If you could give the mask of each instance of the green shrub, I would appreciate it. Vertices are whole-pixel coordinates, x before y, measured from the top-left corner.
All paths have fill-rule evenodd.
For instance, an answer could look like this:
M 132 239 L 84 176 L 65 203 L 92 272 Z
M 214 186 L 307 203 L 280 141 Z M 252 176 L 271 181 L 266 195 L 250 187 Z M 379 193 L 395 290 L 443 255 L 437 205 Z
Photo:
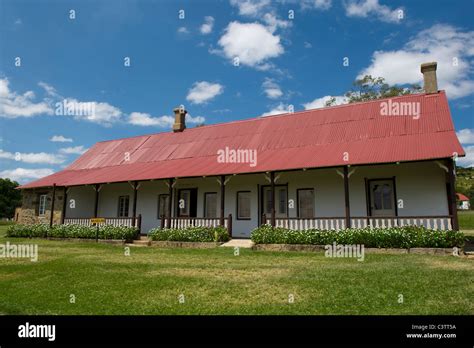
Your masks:
M 151 240 L 158 241 L 173 241 L 196 242 L 225 242 L 229 240 L 228 231 L 223 227 L 190 227 L 182 229 L 154 229 L 150 231 L 149 236 Z
M 448 248 L 456 246 L 460 247 L 464 245 L 464 235 L 458 231 L 443 231 L 427 229 L 423 227 L 412 226 L 385 228 L 379 228 L 347 229 L 338 231 L 330 230 L 304 230 L 300 231 L 281 228 L 273 228 L 268 225 L 263 225 L 253 230 L 251 234 L 252 241 L 257 244 L 301 244 L 324 245 L 335 243 L 340 244 L 362 244 L 366 247 L 387 248 L 400 248 L 429 247 Z
M 91 227 L 80 225 L 69 224 L 67 225 L 54 225 L 50 227 L 46 224 L 25 225 L 17 224 L 9 226 L 6 233 L 7 237 L 20 237 L 27 238 L 40 237 L 71 238 L 76 238 L 95 239 L 97 234 L 97 227 Z M 130 240 L 134 239 L 137 233 L 137 229 L 132 227 L 104 225 L 98 227 L 98 239 L 111 239 Z

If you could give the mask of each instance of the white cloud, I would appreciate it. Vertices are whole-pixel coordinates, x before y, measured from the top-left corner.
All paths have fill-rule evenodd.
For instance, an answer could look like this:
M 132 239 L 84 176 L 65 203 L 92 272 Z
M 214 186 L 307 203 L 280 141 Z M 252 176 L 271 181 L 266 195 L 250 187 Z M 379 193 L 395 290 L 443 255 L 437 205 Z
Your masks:
M 54 97 L 61 97 L 57 92 L 55 88 L 52 86 L 44 82 L 39 82 L 38 85 L 44 89 L 49 96 Z
M 35 96 L 34 91 L 28 91 L 23 94 L 17 94 L 16 92 L 12 92 L 9 87 L 9 81 L 6 77 L 0 80 L 0 117 L 10 118 L 27 117 L 31 117 L 44 114 L 45 115 L 52 115 L 53 111 L 51 107 L 47 102 L 43 101 L 36 103 L 34 102 Z
M 465 157 L 460 157 L 457 159 L 456 164 L 465 167 L 474 167 L 474 145 L 472 145 L 470 146 L 464 147 L 464 148 L 466 155 Z
M 304 9 L 315 9 L 325 11 L 323 10 L 328 10 L 332 5 L 332 0 L 302 0 L 301 3 L 301 7 Z
M 122 119 L 123 113 L 120 109 L 116 107 L 105 102 L 89 101 L 85 102 L 70 98 L 65 101 L 69 105 L 90 105 L 91 112 L 75 113 L 72 117 L 77 120 L 84 120 L 90 122 L 99 124 L 108 127 Z M 64 113 L 58 112 L 60 106 L 64 110 L 64 101 L 60 101 L 55 104 L 56 111 L 54 112 L 58 115 L 62 115 Z
M 52 142 L 73 142 L 73 139 L 71 138 L 67 138 L 61 135 L 55 135 L 48 139 Z
M 352 17 L 362 17 L 360 18 L 375 17 L 383 22 L 399 23 L 403 16 L 403 12 L 398 12 L 404 10 L 400 9 L 392 9 L 388 6 L 379 4 L 379 0 L 350 0 L 344 3 L 347 16 Z
M 149 126 L 166 127 L 170 128 L 174 122 L 174 117 L 165 115 L 158 117 L 153 117 L 149 114 L 145 113 L 134 112 L 130 114 L 128 122 L 131 124 L 139 126 Z M 205 118 L 201 116 L 192 117 L 190 114 L 186 114 L 186 124 L 201 124 L 205 122 Z
M 240 64 L 262 69 L 263 70 L 269 68 L 268 60 L 279 56 L 284 53 L 284 49 L 280 42 L 280 37 L 272 33 L 270 29 L 259 23 L 243 23 L 232 21 L 227 27 L 223 36 L 219 39 L 218 43 L 222 50 L 223 55 L 229 59 L 238 58 Z
M 267 24 L 267 28 L 273 33 L 274 32 L 279 28 L 284 29 L 286 29 L 292 26 L 292 22 L 287 20 L 282 20 L 278 18 L 275 14 L 270 13 L 266 13 L 263 17 L 263 21 Z
M 133 125 L 142 126 L 150 126 L 167 127 L 171 127 L 174 122 L 174 117 L 165 115 L 158 117 L 152 117 L 149 113 L 132 112 L 129 116 L 128 122 Z
M 250 16 L 255 17 L 262 13 L 267 7 L 270 3 L 270 0 L 230 0 L 230 4 L 238 8 L 240 15 L 246 16 Z
M 21 153 L 19 152 L 13 153 L 1 150 L 0 148 L 0 159 L 4 159 L 13 160 L 26 163 L 39 164 L 39 163 L 46 164 L 59 164 L 64 162 L 65 158 L 60 155 L 51 154 L 43 152 L 37 153 Z
M 309 42 L 305 41 L 304 44 L 304 48 L 308 48 L 306 49 L 312 48 L 312 44 Z
M 342 96 L 324 96 L 324 97 L 314 99 L 313 101 L 306 103 L 303 104 L 305 110 L 312 109 L 316 109 L 325 107 L 326 102 L 330 100 L 333 97 L 335 98 L 335 103 L 334 105 L 346 104 L 348 102 L 346 97 Z
M 187 28 L 183 26 L 184 27 L 179 27 L 177 31 L 180 34 L 189 34 L 189 32 Z
M 283 93 L 280 87 L 274 80 L 274 79 L 269 78 L 265 78 L 264 82 L 262 83 L 262 87 L 267 97 L 271 99 L 277 99 L 283 95 Z
M 474 144 L 474 129 L 462 129 L 456 133 L 459 140 L 461 144 Z
M 12 170 L 5 170 L 0 172 L 0 177 L 5 178 L 9 178 L 15 181 L 21 182 L 27 179 L 38 179 L 53 174 L 54 172 L 53 170 L 48 168 L 30 169 L 21 168 L 17 168 Z
M 377 51 L 373 53 L 371 65 L 359 73 L 358 79 L 367 74 L 377 77 L 384 77 L 389 84 L 422 84 L 423 77 L 420 71 L 420 65 L 425 62 L 438 61 L 438 88 L 445 89 L 449 97 L 453 99 L 460 98 L 474 93 L 474 80 L 472 72 L 474 67 L 474 31 L 464 31 L 449 25 L 438 24 L 420 32 L 406 43 L 402 49 L 393 51 Z
M 81 146 L 69 147 L 59 149 L 59 152 L 63 154 L 77 154 L 81 155 L 87 151 L 87 148 L 84 148 L 84 146 L 80 145 Z
M 269 111 L 261 115 L 262 117 L 289 113 L 290 105 L 286 104 L 280 103 L 278 105 Z
M 224 87 L 217 83 L 213 83 L 205 81 L 199 81 L 194 83 L 192 87 L 189 91 L 186 99 L 192 103 L 197 104 L 201 104 L 207 102 L 223 92 Z
M 211 16 L 206 16 L 204 19 L 204 23 L 201 25 L 200 30 L 201 34 L 206 35 L 211 33 L 213 29 L 214 23 L 214 18 Z

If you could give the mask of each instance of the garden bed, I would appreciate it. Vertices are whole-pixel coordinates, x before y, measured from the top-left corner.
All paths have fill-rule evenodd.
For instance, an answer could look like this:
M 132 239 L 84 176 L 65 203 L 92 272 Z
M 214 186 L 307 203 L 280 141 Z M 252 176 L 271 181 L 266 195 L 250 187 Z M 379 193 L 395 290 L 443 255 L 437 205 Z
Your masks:
M 161 247 L 166 248 L 187 248 L 206 249 L 215 248 L 223 244 L 222 242 L 191 242 L 171 241 L 151 241 L 151 246 Z
M 185 228 L 177 229 L 172 228 L 166 229 L 152 229 L 148 235 L 151 241 L 174 242 L 183 242 L 206 243 L 220 243 L 228 241 L 230 238 L 227 230 L 223 227 L 189 227 Z
M 46 224 L 38 224 L 28 225 L 16 224 L 8 227 L 6 234 L 7 237 L 27 238 L 44 238 L 62 240 L 70 239 L 85 240 L 98 240 L 127 241 L 131 241 L 137 236 L 138 230 L 134 227 L 102 225 L 97 227 L 93 226 L 86 226 L 70 224 L 64 225 L 56 225 L 50 226 Z
M 291 230 L 279 227 L 275 228 L 268 225 L 263 225 L 253 230 L 251 234 L 252 241 L 257 245 L 268 244 L 308 245 L 316 249 L 319 247 L 335 243 L 339 245 L 363 245 L 365 249 L 370 248 L 392 248 L 399 249 L 422 248 L 451 248 L 456 247 L 461 248 L 464 246 L 466 238 L 462 232 L 449 230 L 445 231 L 433 230 L 422 227 L 412 226 L 385 228 L 372 228 L 336 230 Z

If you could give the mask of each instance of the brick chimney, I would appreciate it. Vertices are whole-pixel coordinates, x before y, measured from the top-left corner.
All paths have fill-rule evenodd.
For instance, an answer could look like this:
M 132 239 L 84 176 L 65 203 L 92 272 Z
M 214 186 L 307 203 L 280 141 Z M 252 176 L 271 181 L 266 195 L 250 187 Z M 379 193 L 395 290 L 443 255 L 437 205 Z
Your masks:
M 430 63 L 425 63 L 421 64 L 421 73 L 423 74 L 424 78 L 424 91 L 429 94 L 432 93 L 437 93 L 438 91 L 437 78 L 436 72 L 437 68 L 437 62 L 428 62 Z
M 173 132 L 181 132 L 186 128 L 185 121 L 185 117 L 187 113 L 187 112 L 184 107 L 185 106 L 181 106 L 179 107 L 178 107 L 173 110 L 175 115 L 175 121 L 173 127 Z

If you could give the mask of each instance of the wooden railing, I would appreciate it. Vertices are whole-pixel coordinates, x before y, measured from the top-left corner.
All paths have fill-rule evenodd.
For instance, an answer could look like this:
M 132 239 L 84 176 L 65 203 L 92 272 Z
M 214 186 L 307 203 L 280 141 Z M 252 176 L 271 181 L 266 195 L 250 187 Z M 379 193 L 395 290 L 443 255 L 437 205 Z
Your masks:
M 139 215 L 135 218 L 131 217 L 105 217 L 105 222 L 101 223 L 98 223 L 98 225 L 127 226 L 125 227 L 136 227 L 140 229 L 141 225 L 141 215 Z M 69 218 L 65 217 L 64 220 L 64 224 L 75 224 L 85 226 L 96 225 L 91 223 L 91 219 L 93 219 L 89 217 L 85 218 Z
M 345 228 L 345 217 L 322 217 L 320 218 L 275 218 L 275 227 L 281 227 L 296 230 L 318 229 L 331 230 L 339 230 Z
M 351 226 L 354 228 L 363 228 L 367 227 L 376 228 L 384 228 L 410 226 L 422 226 L 429 229 L 440 230 L 448 230 L 452 229 L 452 216 L 449 215 L 445 216 L 399 216 L 395 217 L 391 216 L 351 217 Z
M 220 218 L 214 218 L 192 217 L 170 217 L 161 216 L 160 228 L 168 228 L 166 227 L 177 229 L 191 227 L 216 227 L 221 226 L 222 222 Z M 223 219 L 223 227 L 227 229 L 230 235 L 232 235 L 232 214 L 229 214 L 228 217 Z
M 372 216 L 368 217 L 366 216 L 350 217 L 351 228 L 384 228 L 410 226 L 423 226 L 429 229 L 442 230 L 448 230 L 452 229 L 452 216 L 449 215 L 445 216 Z M 345 228 L 345 217 L 318 217 L 314 218 L 275 218 L 275 227 L 281 227 L 293 230 L 322 229 L 320 230 L 340 230 Z M 267 224 L 271 222 L 264 214 L 262 217 L 262 224 Z

